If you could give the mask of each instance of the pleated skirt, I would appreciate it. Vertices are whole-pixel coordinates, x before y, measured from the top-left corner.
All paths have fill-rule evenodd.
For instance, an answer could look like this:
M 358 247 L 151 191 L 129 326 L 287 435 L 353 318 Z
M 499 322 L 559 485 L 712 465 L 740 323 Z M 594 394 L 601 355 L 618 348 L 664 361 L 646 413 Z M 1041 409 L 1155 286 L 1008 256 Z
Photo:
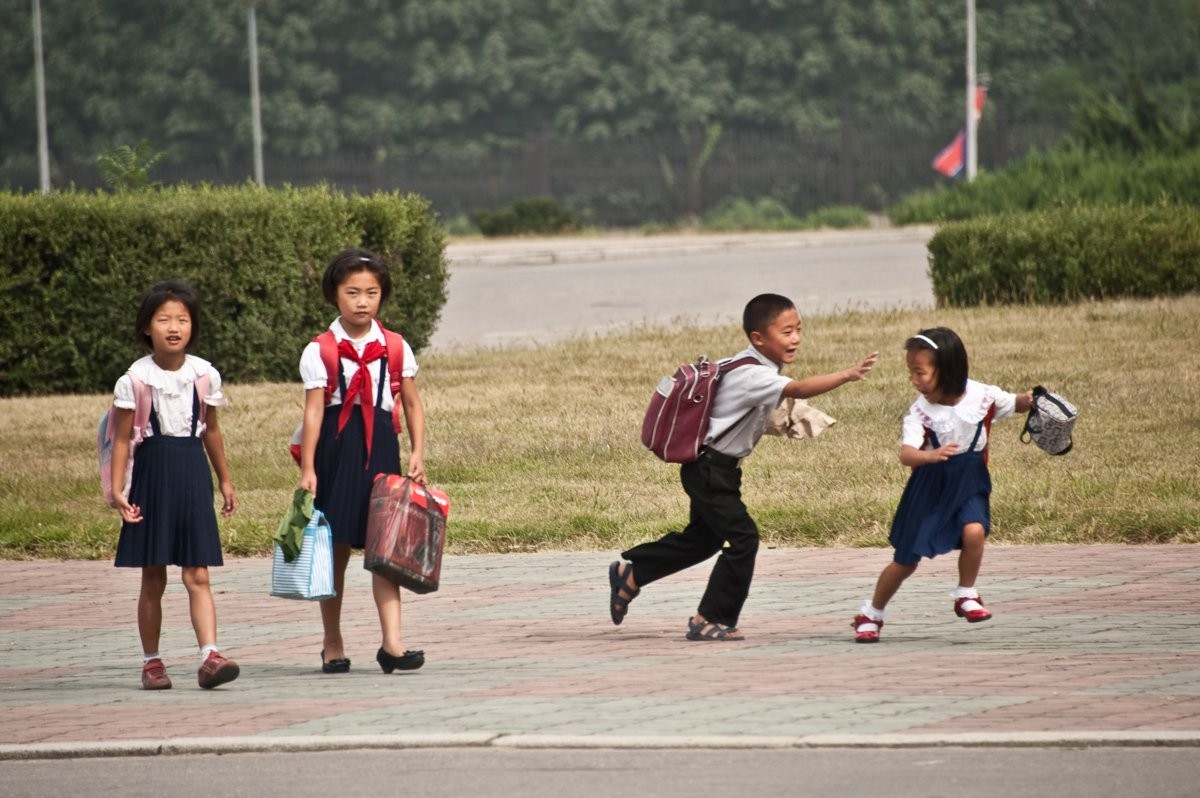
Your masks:
M 895 550 L 894 561 L 901 564 L 913 564 L 924 558 L 931 558 L 962 546 L 962 528 L 968 523 L 977 522 L 983 525 L 986 534 L 990 531 L 990 494 L 993 487 L 982 451 L 951 456 L 947 461 L 925 465 L 915 469 L 906 485 L 892 523 L 890 541 Z
M 317 475 L 317 492 L 314 504 L 325 516 L 331 527 L 334 543 L 361 549 L 365 544 L 370 495 L 375 477 L 379 473 L 400 474 L 399 440 L 393 428 L 390 413 L 374 407 L 373 438 L 369 463 L 366 456 L 365 431 L 360 408 L 354 409 L 340 435 L 336 428 L 341 405 L 326 406 L 313 464 Z
M 172 565 L 190 567 L 223 565 L 220 537 L 214 507 L 213 481 L 202 440 L 196 436 L 178 437 L 155 435 L 146 439 L 136 450 L 130 488 L 130 502 L 140 507 L 144 519 L 135 524 L 123 522 L 118 543 L 115 564 L 119 567 L 139 567 Z

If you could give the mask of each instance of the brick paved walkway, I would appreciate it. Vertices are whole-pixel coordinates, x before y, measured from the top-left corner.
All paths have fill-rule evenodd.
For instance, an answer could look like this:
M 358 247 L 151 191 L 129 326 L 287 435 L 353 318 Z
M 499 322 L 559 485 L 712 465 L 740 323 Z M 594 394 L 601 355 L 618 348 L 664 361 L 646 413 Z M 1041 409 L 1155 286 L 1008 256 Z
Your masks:
M 448 557 L 439 593 L 406 597 L 405 645 L 427 651 L 428 665 L 419 672 L 383 676 L 374 662 L 378 633 L 367 573 L 352 559 L 344 617 L 351 674 L 319 673 L 320 627 L 316 605 L 268 597 L 269 561 L 236 559 L 212 573 L 223 651 L 242 664 L 242 678 L 213 692 L 195 687 L 196 655 L 184 591 L 173 568 L 164 607 L 163 654 L 176 688 L 152 694 L 139 689 L 140 655 L 135 623 L 137 573 L 102 562 L 0 562 L 0 758 L 89 750 L 89 743 L 213 748 L 394 744 L 621 745 L 723 744 L 728 745 L 830 744 L 867 738 L 881 743 L 1060 740 L 1200 744 L 1200 628 L 1183 608 L 1200 590 L 1200 545 L 1145 547 L 1096 546 L 989 547 L 980 588 L 996 618 L 973 626 L 955 618 L 947 592 L 955 583 L 954 557 L 925 562 L 896 598 L 880 645 L 854 645 L 849 622 L 891 552 L 878 549 L 783 549 L 761 551 L 754 588 L 740 624 L 749 639 L 741 643 L 692 643 L 684 640 L 685 620 L 698 601 L 709 566 L 702 566 L 647 587 L 620 628 L 609 623 L 605 552 Z

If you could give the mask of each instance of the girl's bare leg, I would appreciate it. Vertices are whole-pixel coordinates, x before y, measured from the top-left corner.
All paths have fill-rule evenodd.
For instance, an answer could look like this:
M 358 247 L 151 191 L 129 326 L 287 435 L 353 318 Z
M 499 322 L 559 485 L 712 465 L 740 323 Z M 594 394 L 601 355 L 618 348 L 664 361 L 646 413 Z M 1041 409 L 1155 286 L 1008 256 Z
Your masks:
M 395 656 L 401 656 L 404 652 L 401 630 L 401 597 L 399 587 L 378 574 L 372 574 L 373 595 L 380 618 L 382 646 L 386 652 Z
M 334 568 L 334 582 L 335 596 L 319 602 L 324 633 L 323 641 L 324 657 L 326 661 L 345 658 L 344 643 L 340 627 L 340 618 L 344 593 L 345 573 L 351 552 L 350 544 L 333 544 Z
M 985 545 L 986 536 L 983 526 L 978 523 L 970 523 L 964 526 L 963 532 L 962 549 L 958 560 L 959 582 L 960 587 L 974 587 L 980 571 Z
M 212 595 L 207 567 L 183 567 L 182 572 L 182 579 L 188 594 L 190 615 L 199 648 L 216 644 L 217 626 L 215 607 Z
M 918 564 L 904 565 L 894 562 L 887 565 L 878 578 L 871 604 L 878 610 L 883 610 L 899 589 L 903 582 L 916 571 Z
M 162 621 L 162 600 L 167 582 L 167 570 L 165 566 L 142 567 L 141 582 L 137 612 L 139 634 L 144 655 L 159 652 Z

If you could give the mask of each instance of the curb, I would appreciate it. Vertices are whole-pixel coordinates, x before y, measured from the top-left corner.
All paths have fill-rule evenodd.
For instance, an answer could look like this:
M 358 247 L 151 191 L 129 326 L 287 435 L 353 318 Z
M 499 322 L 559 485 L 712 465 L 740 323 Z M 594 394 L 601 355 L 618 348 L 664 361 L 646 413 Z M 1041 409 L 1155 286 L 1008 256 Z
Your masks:
M 927 241 L 935 229 L 931 226 L 917 225 L 901 228 L 822 231 L 786 234 L 716 235 L 712 234 L 683 237 L 659 236 L 639 240 L 598 238 L 594 240 L 571 238 L 485 243 L 467 242 L 449 245 L 446 250 L 447 264 L 451 267 L 481 266 L 534 265 L 611 261 L 752 250 L 820 247 L 852 241 L 862 243 L 902 241 Z
M 894 749 L 940 748 L 1092 748 L 1141 747 L 1200 748 L 1200 732 L 1095 731 L 927 734 L 831 734 L 790 737 L 695 735 L 661 736 L 503 734 L 486 732 L 385 735 L 351 735 L 272 737 L 178 738 L 155 740 L 0 745 L 0 761 L 8 761 L 246 753 L 285 753 L 345 750 L 445 748 L 677 750 L 889 748 Z

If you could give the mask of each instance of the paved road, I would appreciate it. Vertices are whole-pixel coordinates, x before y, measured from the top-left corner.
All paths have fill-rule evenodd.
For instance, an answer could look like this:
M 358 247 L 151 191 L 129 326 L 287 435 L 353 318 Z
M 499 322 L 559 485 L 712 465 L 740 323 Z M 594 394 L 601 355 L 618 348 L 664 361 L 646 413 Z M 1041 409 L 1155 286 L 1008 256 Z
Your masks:
M 607 621 L 606 553 L 558 553 L 449 557 L 441 592 L 406 599 L 406 644 L 428 652 L 423 671 L 383 676 L 373 661 L 378 635 L 367 573 L 352 561 L 346 611 L 350 675 L 319 673 L 320 626 L 315 605 L 268 598 L 269 561 L 243 558 L 213 572 L 223 647 L 244 666 L 241 679 L 212 692 L 194 686 L 195 657 L 184 592 L 176 577 L 165 599 L 164 655 L 176 689 L 152 694 L 138 690 L 140 663 L 134 619 L 138 575 L 104 562 L 3 562 L 0 570 L 0 759 L 55 755 L 140 754 L 382 746 L 565 747 L 756 747 L 1086 744 L 1200 744 L 1200 630 L 1180 608 L 1180 598 L 1200 593 L 1200 546 L 990 547 L 981 588 L 997 617 L 986 624 L 969 625 L 952 615 L 953 557 L 930 561 L 904 586 L 879 645 L 854 644 L 848 623 L 889 554 L 883 549 L 777 549 L 763 551 L 742 625 L 749 639 L 741 643 L 693 643 L 683 639 L 685 619 L 693 611 L 708 570 L 700 567 L 647 587 L 620 628 Z
M 968 796 L 972 798 L 1195 798 L 1200 758 L 1189 748 L 915 749 L 857 749 L 728 750 L 480 749 L 443 749 L 310 752 L 302 756 L 280 756 L 274 753 L 161 757 L 154 761 L 124 758 L 2 763 L 5 798 L 41 798 L 64 795 L 193 798 L 260 798 L 266 794 L 296 798 L 413 795 L 429 798 L 476 796 L 526 798 L 608 798 L 625 793 L 638 798 L 726 798 L 730 796 L 830 798 Z
M 827 313 L 846 308 L 929 307 L 934 302 L 927 274 L 926 244 L 933 228 L 916 227 L 869 231 L 616 238 L 608 237 L 553 240 L 466 241 L 448 247 L 450 266 L 449 297 L 431 344 L 431 350 L 538 344 L 581 333 L 595 333 L 643 323 L 664 324 L 680 318 L 712 325 L 738 319 L 746 299 L 760 292 L 784 293 L 793 299 L 803 314 Z

